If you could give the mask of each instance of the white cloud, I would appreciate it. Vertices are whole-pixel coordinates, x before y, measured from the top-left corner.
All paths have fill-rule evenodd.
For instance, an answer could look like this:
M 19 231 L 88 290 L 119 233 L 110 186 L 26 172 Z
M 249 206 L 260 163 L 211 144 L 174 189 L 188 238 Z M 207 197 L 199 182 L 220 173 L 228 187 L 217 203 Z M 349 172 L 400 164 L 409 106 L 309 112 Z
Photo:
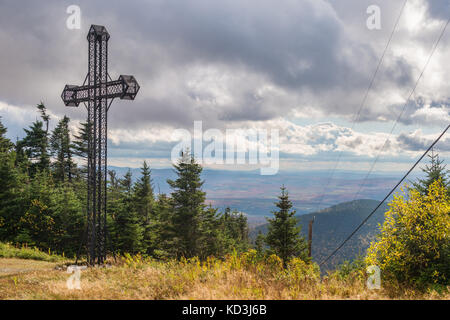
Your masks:
M 412 120 L 418 123 L 425 123 L 429 125 L 441 126 L 442 127 L 450 123 L 450 110 L 449 106 L 442 105 L 439 107 L 431 107 L 428 105 L 426 105 L 421 108 L 415 111 L 411 116 Z

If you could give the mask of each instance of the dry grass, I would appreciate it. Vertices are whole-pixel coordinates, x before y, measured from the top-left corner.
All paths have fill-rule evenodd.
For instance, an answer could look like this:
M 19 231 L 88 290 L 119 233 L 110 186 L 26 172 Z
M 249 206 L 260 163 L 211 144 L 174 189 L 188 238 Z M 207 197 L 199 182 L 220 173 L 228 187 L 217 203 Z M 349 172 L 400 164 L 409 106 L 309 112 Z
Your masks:
M 36 265 L 36 270 L 19 273 L 0 275 L 0 299 L 245 299 L 399 299 L 450 299 L 449 293 L 441 295 L 435 292 L 420 293 L 409 290 L 395 290 L 391 289 L 371 290 L 366 289 L 364 282 L 357 276 L 343 280 L 333 276 L 320 279 L 316 268 L 298 261 L 291 264 L 288 270 L 283 270 L 276 258 L 264 263 L 256 262 L 252 254 L 239 256 L 230 256 L 224 261 L 212 259 L 202 263 L 195 259 L 184 261 L 170 261 L 164 262 L 128 256 L 118 263 L 106 268 L 90 268 L 81 272 L 81 290 L 69 290 L 65 284 L 70 275 L 65 271 L 55 269 L 56 264 Z M 17 259 L 0 259 L 0 269 L 16 264 L 19 266 L 24 262 Z
M 51 270 L 55 267 L 55 263 L 25 259 L 9 258 L 0 259 L 0 277 L 2 278 L 5 276 L 13 276 L 20 273 L 35 271 L 47 271 Z
M 360 276 L 356 275 L 343 279 L 333 276 L 320 279 L 316 266 L 307 265 L 300 261 L 294 261 L 286 271 L 281 268 L 280 261 L 273 257 L 263 263 L 256 260 L 254 255 L 248 253 L 240 256 L 234 255 L 230 256 L 224 261 L 212 259 L 202 263 L 196 259 L 164 262 L 129 256 L 123 258 L 117 263 L 107 268 L 90 268 L 81 272 L 81 290 L 67 288 L 66 282 L 70 275 L 63 269 L 58 270 L 55 263 L 16 259 L 0 259 L 0 269 L 13 271 L 0 273 L 0 299 L 187 299 L 330 299 L 450 299 L 449 293 L 440 295 L 434 291 L 425 293 L 387 288 L 379 290 L 368 290 Z

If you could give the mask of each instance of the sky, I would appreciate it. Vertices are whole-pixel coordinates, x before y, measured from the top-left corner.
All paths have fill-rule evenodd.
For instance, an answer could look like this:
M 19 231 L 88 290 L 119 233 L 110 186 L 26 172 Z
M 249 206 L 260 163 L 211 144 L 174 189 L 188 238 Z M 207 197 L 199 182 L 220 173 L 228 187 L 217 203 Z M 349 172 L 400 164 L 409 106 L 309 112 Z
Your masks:
M 141 87 L 135 101 L 115 100 L 108 114 L 108 160 L 110 165 L 137 167 L 146 159 L 153 168 L 169 167 L 172 148 L 178 143 L 172 134 L 178 129 L 194 131 L 194 121 L 201 121 L 203 130 L 214 129 L 224 134 L 227 129 L 279 130 L 280 169 L 289 170 L 331 169 L 338 163 L 338 169 L 367 170 L 378 157 L 374 171 L 405 171 L 450 122 L 450 63 L 450 30 L 446 30 L 411 99 L 407 100 L 450 14 L 449 0 L 408 0 L 364 105 L 363 100 L 403 4 L 404 0 L 296 0 L 210 1 L 206 0 L 52 1 L 0 0 L 0 116 L 12 139 L 23 137 L 23 129 L 39 118 L 35 105 L 43 101 L 51 116 L 51 128 L 65 115 L 69 115 L 74 131 L 86 117 L 85 107 L 65 107 L 60 97 L 65 84 L 82 84 L 87 72 L 87 33 L 91 24 L 105 25 L 111 36 L 109 43 L 109 73 L 114 80 L 121 74 L 134 74 Z M 72 4 L 81 8 L 81 29 L 70 29 L 65 25 L 69 15 L 66 10 Z M 371 4 L 380 7 L 380 29 L 369 29 L 366 22 L 372 15 L 366 11 Z M 450 156 L 450 136 L 446 135 L 436 147 L 443 156 Z M 209 167 L 232 170 L 254 169 L 255 165 L 222 164 Z

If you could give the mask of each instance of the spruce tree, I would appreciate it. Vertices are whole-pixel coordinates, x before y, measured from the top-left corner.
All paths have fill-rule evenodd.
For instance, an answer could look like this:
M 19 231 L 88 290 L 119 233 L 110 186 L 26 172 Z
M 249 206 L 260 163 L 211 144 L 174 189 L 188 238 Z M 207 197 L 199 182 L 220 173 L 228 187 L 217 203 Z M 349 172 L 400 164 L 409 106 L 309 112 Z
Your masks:
M 0 118 L 0 152 L 6 152 L 10 151 L 13 147 L 13 143 L 6 137 L 7 129 L 3 124 L 1 121 L 1 115 Z
M 209 256 L 219 256 L 221 249 L 221 240 L 219 232 L 218 233 L 220 221 L 217 217 L 217 209 L 210 205 L 202 211 L 200 216 L 199 237 L 199 250 L 198 254 L 200 258 L 205 259 Z
M 153 201 L 154 203 L 153 189 L 151 175 L 151 171 L 145 160 L 141 169 L 141 176 L 136 182 L 133 187 L 134 195 L 133 194 L 134 201 L 133 201 L 136 212 L 142 226 L 144 234 L 143 237 L 143 244 L 146 248 L 147 253 L 151 253 L 154 248 L 153 242 L 155 241 L 153 233 L 152 235 L 151 225 L 155 223 L 155 217 L 153 214 Z
M 71 143 L 70 135 L 69 124 L 70 119 L 66 116 L 58 122 L 58 124 L 52 134 L 50 141 L 52 155 L 56 160 L 52 165 L 54 168 L 54 176 L 56 180 L 62 182 L 67 181 L 71 182 L 76 166 L 72 159 L 73 157 L 73 146 Z
M 78 157 L 86 163 L 82 166 L 76 171 L 80 176 L 86 179 L 87 177 L 87 164 L 88 152 L 89 136 L 90 128 L 89 123 L 80 123 L 80 127 L 78 130 L 78 134 L 75 134 L 72 145 L 73 145 L 73 154 Z
M 153 223 L 149 227 L 149 233 L 151 236 L 151 243 L 149 244 L 148 251 L 154 256 L 158 258 L 167 258 L 171 256 L 174 250 L 173 249 L 175 244 L 173 240 L 176 233 L 173 227 L 172 220 L 173 212 L 172 207 L 173 209 L 172 199 L 165 194 L 159 194 L 153 207 L 155 219 Z
M 74 147 L 74 153 L 75 155 L 84 159 L 87 159 L 88 155 L 88 148 L 89 132 L 90 128 L 89 123 L 85 122 L 87 123 L 80 123 L 80 127 L 81 126 L 78 130 L 79 131 L 77 135 L 74 135 L 74 139 L 73 143 Z
M 108 210 L 113 220 L 111 230 L 111 234 L 115 247 L 119 252 L 132 254 L 145 251 L 145 249 L 143 240 L 144 230 L 139 217 L 136 211 L 133 203 L 132 182 L 132 177 L 131 172 L 129 169 L 124 177 L 118 181 L 118 185 L 120 188 L 120 193 L 117 194 L 118 198 L 113 201 L 111 206 Z
M 279 210 L 271 212 L 274 214 L 274 218 L 267 218 L 269 223 L 268 228 L 268 232 L 266 238 L 266 242 L 269 246 L 272 252 L 279 256 L 282 260 L 285 267 L 286 267 L 288 261 L 293 257 L 298 257 L 304 260 L 308 260 L 307 249 L 307 244 L 304 238 L 300 234 L 300 227 L 296 227 L 297 221 L 294 215 L 295 215 L 296 211 L 291 209 L 292 207 L 292 203 L 289 199 L 288 192 L 284 186 L 282 186 L 280 196 L 278 196 L 279 201 L 275 203 Z
M 27 206 L 23 215 L 20 219 L 19 231 L 15 239 L 15 242 L 33 245 L 45 250 L 55 248 L 60 230 L 54 214 L 54 209 L 51 205 L 51 197 L 55 186 L 49 171 L 38 171 L 33 178 L 28 186 L 24 195 L 27 199 Z
M 44 105 L 42 101 L 41 103 L 36 106 L 41 114 L 41 118 L 42 118 L 46 125 L 46 129 L 45 130 L 46 134 L 48 134 L 49 124 L 50 116 L 47 114 L 45 105 Z
M 235 250 L 241 252 L 248 250 L 249 246 L 248 231 L 248 227 L 247 220 L 246 216 L 236 210 L 231 210 L 228 206 L 224 212 L 219 218 L 224 238 L 222 240 L 224 243 L 224 253 L 229 253 Z
M 265 237 L 261 231 L 262 230 L 259 230 L 254 244 L 255 246 L 255 250 L 257 251 L 258 257 L 260 257 L 264 256 L 265 248 L 264 249 L 265 241 Z
M 82 203 L 76 194 L 75 190 L 69 184 L 60 184 L 54 186 L 51 191 L 49 205 L 48 205 L 52 212 L 52 217 L 55 224 L 55 239 L 52 244 L 52 251 L 55 250 L 60 254 L 64 252 L 66 256 L 75 256 L 78 250 L 79 244 L 83 239 L 82 238 L 84 233 L 86 214 Z
M 203 211 L 205 208 L 205 193 L 201 189 L 203 182 L 200 176 L 203 168 L 197 163 L 189 151 L 184 151 L 179 161 L 174 166 L 175 171 L 178 176 L 176 180 L 166 180 L 173 191 L 171 194 L 172 198 L 173 210 L 172 223 L 174 232 L 173 239 L 175 255 L 179 257 L 183 256 L 187 258 L 200 255 L 201 242 L 201 230 L 200 228 Z
M 134 186 L 134 193 L 135 203 L 136 209 L 138 214 L 141 219 L 142 223 L 148 224 L 151 215 L 152 207 L 154 199 L 153 192 L 153 188 L 151 176 L 151 171 L 145 160 L 141 169 L 141 177 L 136 182 Z
M 20 202 L 21 192 L 20 188 L 19 173 L 15 166 L 15 153 L 12 149 L 12 143 L 6 137 L 7 130 L 0 121 L 0 205 L 0 241 L 12 241 L 17 233 L 19 221 L 21 217 L 21 211 Z
M 13 154 L 0 151 L 0 230 L 0 241 L 11 241 L 16 234 L 18 229 L 18 224 L 21 216 L 21 212 L 19 206 L 19 188 L 18 173 L 15 167 Z
M 48 170 L 50 165 L 50 157 L 48 149 L 49 145 L 48 132 L 48 127 L 49 117 L 46 113 L 45 107 L 42 103 L 37 106 L 42 116 L 42 118 L 46 123 L 45 130 L 43 121 L 37 120 L 27 129 L 24 129 L 26 136 L 21 140 L 17 142 L 17 151 L 20 155 L 21 161 L 23 158 L 22 154 L 31 161 L 30 168 L 30 173 L 32 176 L 38 171 Z
M 26 135 L 17 145 L 20 150 L 19 152 L 23 151 L 27 158 L 32 162 L 30 166 L 30 173 L 32 176 L 38 171 L 48 170 L 50 163 L 50 158 L 48 152 L 48 140 L 47 135 L 43 127 L 43 121 L 37 121 L 32 124 L 29 129 L 24 129 Z
M 413 187 L 419 191 L 422 195 L 426 195 L 428 191 L 431 184 L 436 181 L 440 179 L 444 187 L 448 189 L 450 185 L 448 180 L 448 176 L 449 172 L 446 168 L 446 165 L 443 165 L 444 160 L 439 159 L 439 154 L 434 152 L 434 147 L 428 156 L 430 159 L 430 165 L 426 165 L 422 170 L 425 174 L 425 179 L 418 179 L 418 181 L 413 183 Z

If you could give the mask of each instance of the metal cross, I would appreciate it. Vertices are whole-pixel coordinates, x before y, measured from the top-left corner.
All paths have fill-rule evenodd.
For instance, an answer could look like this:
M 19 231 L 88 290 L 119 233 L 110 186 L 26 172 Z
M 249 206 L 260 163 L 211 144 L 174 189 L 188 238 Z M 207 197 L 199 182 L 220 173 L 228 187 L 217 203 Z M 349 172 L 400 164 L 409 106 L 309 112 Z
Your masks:
M 66 85 L 62 94 L 62 98 L 66 106 L 77 106 L 83 102 L 88 111 L 88 126 L 89 130 L 88 149 L 87 232 L 88 241 L 87 246 L 88 265 L 103 264 L 106 258 L 106 252 L 107 232 L 106 228 L 107 170 L 107 113 L 114 98 L 133 100 L 140 88 L 134 77 L 129 75 L 120 75 L 118 80 L 113 81 L 107 72 L 108 58 L 108 41 L 110 36 L 104 26 L 92 25 L 87 36 L 89 47 L 88 73 L 82 86 Z

